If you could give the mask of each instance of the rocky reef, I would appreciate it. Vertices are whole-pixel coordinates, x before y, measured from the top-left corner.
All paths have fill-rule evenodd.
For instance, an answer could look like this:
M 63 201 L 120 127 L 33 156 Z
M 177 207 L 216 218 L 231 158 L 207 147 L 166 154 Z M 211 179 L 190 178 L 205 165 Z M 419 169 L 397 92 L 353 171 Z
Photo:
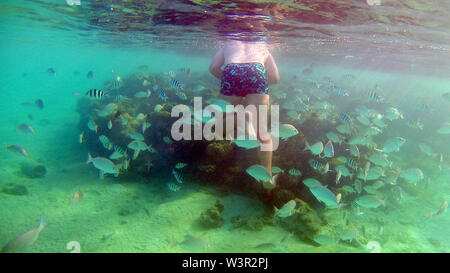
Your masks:
M 318 214 L 314 209 L 305 202 L 299 199 L 295 199 L 297 206 L 298 212 L 293 215 L 289 217 L 284 218 L 280 218 L 280 223 L 287 231 L 291 232 L 300 239 L 307 242 L 312 242 L 314 238 L 321 230 L 322 226 L 326 225 L 326 221 L 321 217 Z
M 220 202 L 218 199 L 213 207 L 208 209 L 200 214 L 199 222 L 201 226 L 208 229 L 221 227 L 224 223 L 225 221 L 222 214 L 223 213 L 224 207 Z
M 7 183 L 0 188 L 0 192 L 7 194 L 19 196 L 26 195 L 28 194 L 28 190 L 26 186 L 17 184 L 15 183 Z
M 46 167 L 43 165 L 38 164 L 24 163 L 21 167 L 21 173 L 26 176 L 33 179 L 44 178 L 47 172 Z
M 262 184 L 246 173 L 247 168 L 259 162 L 257 149 L 245 149 L 228 140 L 173 140 L 171 133 L 172 126 L 180 117 L 172 117 L 171 112 L 175 105 L 185 104 L 192 112 L 195 97 L 202 97 L 204 106 L 219 95 L 217 82 L 212 81 L 211 77 L 201 74 L 188 74 L 178 71 L 176 78 L 170 73 L 150 73 L 146 71 L 140 71 L 123 78 L 118 77 L 106 82 L 104 86 L 116 86 L 100 99 L 87 96 L 78 100 L 77 110 L 80 115 L 79 129 L 83 134 L 83 142 L 94 157 L 110 158 L 119 169 L 119 178 L 124 176 L 158 177 L 166 181 L 170 191 L 182 190 L 184 180 L 213 186 L 225 193 L 238 192 L 258 197 L 272 212 L 274 206 L 280 208 L 290 200 L 295 200 L 300 212 L 279 221 L 281 226 L 303 240 L 311 240 L 327 222 L 317 212 L 324 208 L 301 181 L 306 178 L 315 178 L 335 193 L 341 193 L 343 198 L 356 198 L 357 195 L 344 191 L 341 186 L 336 186 L 336 171 L 327 171 L 323 173 L 312 167 L 310 159 L 322 160 L 305 148 L 307 139 L 313 139 L 335 130 L 337 115 L 330 104 L 321 104 L 303 111 L 293 111 L 287 92 L 301 101 L 310 100 L 302 88 L 288 84 L 279 84 L 271 99 L 271 103 L 280 105 L 280 122 L 292 124 L 300 131 L 286 141 L 281 140 L 278 150 L 274 152 L 272 165 L 280 169 L 276 187 L 270 191 L 263 188 Z M 215 228 L 223 225 L 222 206 L 217 204 L 200 215 L 200 223 L 206 228 Z M 264 217 L 237 218 L 233 219 L 233 227 L 260 231 L 264 225 L 273 223 Z M 194 113 L 191 117 L 185 118 L 182 122 L 190 126 L 190 134 L 194 136 L 194 123 L 197 118 Z M 346 145 L 335 145 L 335 154 L 348 154 Z M 334 158 L 328 161 L 330 170 L 344 163 Z M 368 148 L 362 145 L 359 152 L 364 153 Z M 304 88 L 314 88 L 305 84 Z M 348 103 L 342 102 L 345 108 Z
M 263 216 L 248 216 L 244 217 L 242 216 L 232 217 L 231 221 L 233 228 L 238 229 L 240 228 L 252 231 L 262 231 L 265 226 L 269 225 L 273 225 L 275 224 L 275 220 L 273 217 L 265 215 L 261 215 Z

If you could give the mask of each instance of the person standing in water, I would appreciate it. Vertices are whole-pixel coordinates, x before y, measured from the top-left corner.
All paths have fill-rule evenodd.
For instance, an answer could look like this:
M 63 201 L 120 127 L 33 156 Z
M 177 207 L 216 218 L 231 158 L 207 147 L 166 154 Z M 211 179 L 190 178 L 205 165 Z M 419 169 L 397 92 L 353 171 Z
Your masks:
M 266 42 L 251 42 L 235 40 L 230 40 L 225 43 L 224 47 L 217 52 L 212 61 L 209 68 L 211 74 L 221 80 L 221 96 L 235 106 L 238 105 L 253 105 L 257 108 L 263 105 L 269 107 L 270 102 L 269 89 L 268 85 L 278 83 L 280 78 L 277 66 L 273 57 L 269 51 Z M 272 148 L 268 151 L 259 151 L 259 157 L 262 164 L 272 176 L 271 168 L 272 162 Z M 250 129 L 257 133 L 257 137 L 260 142 L 264 144 L 272 145 L 272 140 L 270 136 L 265 139 L 261 138 L 258 128 L 258 124 L 259 116 L 251 117 L 252 125 Z M 273 177 L 271 183 L 266 188 L 274 188 L 276 177 Z

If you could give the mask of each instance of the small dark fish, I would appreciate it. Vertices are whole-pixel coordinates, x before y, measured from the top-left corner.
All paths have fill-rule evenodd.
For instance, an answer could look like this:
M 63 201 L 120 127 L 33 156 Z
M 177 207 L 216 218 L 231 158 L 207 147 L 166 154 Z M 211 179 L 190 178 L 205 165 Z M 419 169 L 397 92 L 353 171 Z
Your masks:
M 430 212 L 430 214 L 428 218 L 432 218 L 433 216 L 441 214 L 445 212 L 446 212 L 446 211 L 448 207 L 448 203 L 445 199 L 438 210 L 439 211 L 434 212 Z
M 148 216 L 150 217 L 151 215 L 148 209 L 144 207 L 143 209 L 147 215 Z
M 51 76 L 53 76 L 57 73 L 56 72 L 53 68 L 48 68 L 46 72 L 48 74 Z
M 83 194 L 80 189 L 79 191 L 78 189 L 78 191 L 74 193 L 74 195 L 70 198 L 72 199 L 70 199 L 72 203 L 74 202 L 78 202 L 82 200 L 83 198 Z
M 352 74 L 345 74 L 342 76 L 344 80 L 354 80 L 356 77 Z
M 28 118 L 32 121 L 34 120 L 34 118 L 32 114 L 28 114 Z
M 37 99 L 36 101 L 35 99 L 35 104 L 38 108 L 42 110 L 43 108 L 44 110 L 44 103 L 42 99 Z
M 253 247 L 255 249 L 261 249 L 270 248 L 274 248 L 277 246 L 273 243 L 262 243 Z
M 105 95 L 103 91 L 101 90 L 94 89 L 90 89 L 90 90 L 86 92 L 86 95 L 90 97 L 96 98 L 100 98 L 104 96 Z
M 78 71 L 74 71 L 73 74 L 74 75 L 76 76 L 80 74 L 80 72 Z
M 111 233 L 107 235 L 103 235 L 101 239 L 104 243 L 105 242 L 111 238 L 115 233 Z
M 204 252 L 209 246 L 209 245 L 208 241 L 203 238 L 198 237 L 198 238 L 193 236 L 189 234 L 187 234 L 186 236 L 185 234 L 185 239 L 180 243 L 179 244 L 182 248 L 183 250 L 188 251 L 202 251 Z
M 114 118 L 117 118 L 122 114 L 120 110 L 116 112 L 114 116 Z
M 94 74 L 94 73 L 92 70 L 88 72 L 86 76 L 86 77 L 90 79 L 93 78 Z
M 149 67 L 148 65 L 140 65 L 139 64 L 138 69 L 142 71 L 146 71 L 150 68 Z
M 312 74 L 313 70 L 313 64 L 310 64 L 308 68 L 304 69 L 302 72 L 303 75 L 308 75 Z
M 431 111 L 430 110 L 427 104 L 423 103 L 419 103 L 416 107 L 417 110 L 427 113 Z
M 21 103 L 21 106 L 26 106 L 27 107 L 34 106 L 36 105 L 32 102 L 25 102 Z
M 24 71 L 22 74 L 22 77 L 26 77 L 27 75 L 26 71 L 25 73 Z
M 36 134 L 35 130 L 30 126 L 31 125 L 25 124 L 24 123 L 19 125 L 15 128 L 19 131 L 27 134 Z
M 181 70 L 179 71 L 186 73 L 188 75 L 190 75 L 190 71 L 191 73 L 190 68 L 182 68 L 178 70 Z
M 450 92 L 445 92 L 447 93 L 442 94 L 443 99 L 444 98 L 448 101 L 450 101 Z
M 11 146 L 6 145 L 6 149 L 16 154 L 17 155 L 24 156 L 28 157 L 29 155 L 27 151 L 27 150 L 20 146 L 16 145 L 9 145 Z

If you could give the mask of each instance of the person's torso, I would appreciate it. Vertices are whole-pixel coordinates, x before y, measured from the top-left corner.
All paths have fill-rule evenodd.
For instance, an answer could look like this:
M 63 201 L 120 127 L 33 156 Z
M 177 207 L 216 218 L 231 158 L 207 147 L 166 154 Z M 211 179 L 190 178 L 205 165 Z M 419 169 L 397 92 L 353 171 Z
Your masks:
M 259 63 L 264 64 L 269 54 L 266 44 L 262 43 L 247 43 L 236 41 L 232 41 L 234 42 L 229 42 L 225 45 L 224 50 L 224 65 L 232 63 Z

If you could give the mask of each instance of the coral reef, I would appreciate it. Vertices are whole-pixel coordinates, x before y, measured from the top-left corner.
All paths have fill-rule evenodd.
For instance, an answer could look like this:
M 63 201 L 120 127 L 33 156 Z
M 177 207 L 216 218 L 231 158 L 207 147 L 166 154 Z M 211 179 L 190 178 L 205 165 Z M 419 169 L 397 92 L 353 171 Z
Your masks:
M 225 221 L 222 214 L 224 209 L 223 203 L 222 205 L 218 199 L 213 207 L 208 209 L 200 214 L 199 222 L 201 226 L 208 229 L 221 227 L 224 223 Z
M 115 150 L 123 149 L 127 153 L 121 158 L 112 160 L 120 167 L 120 176 L 160 177 L 168 183 L 173 178 L 172 171 L 177 163 L 184 162 L 188 164 L 181 172 L 190 181 L 217 186 L 221 192 L 228 193 L 236 191 L 256 196 L 270 208 L 274 206 L 279 208 L 288 201 L 295 199 L 305 213 L 301 213 L 287 219 L 283 226 L 302 237 L 310 237 L 318 231 L 323 222 L 307 204 L 317 204 L 316 200 L 307 187 L 303 185 L 302 179 L 307 177 L 320 179 L 324 186 L 335 187 L 334 174 L 329 173 L 325 175 L 320 174 L 311 167 L 308 161 L 314 158 L 310 151 L 303 151 L 306 139 L 310 139 L 334 129 L 335 124 L 322 117 L 323 111 L 312 110 L 303 114 L 302 120 L 290 119 L 291 123 L 302 129 L 301 133 L 280 144 L 278 150 L 273 155 L 273 165 L 285 170 L 277 178 L 277 187 L 271 191 L 265 190 L 262 185 L 245 172 L 248 167 L 259 162 L 257 149 L 243 149 L 228 140 L 214 141 L 200 140 L 192 141 L 186 140 L 174 141 L 171 136 L 171 127 L 179 117 L 171 117 L 172 108 L 180 103 L 192 108 L 193 98 L 200 95 L 204 101 L 219 97 L 215 83 L 203 75 L 192 75 L 185 77 L 184 88 L 179 90 L 171 84 L 172 77 L 163 73 L 141 72 L 123 78 L 120 88 L 109 92 L 109 96 L 98 100 L 83 98 L 78 101 L 77 110 L 80 114 L 79 131 L 84 132 L 85 142 L 90 153 L 94 156 L 110 157 Z M 201 224 L 206 227 L 217 227 L 224 223 L 218 206 L 201 213 Z M 259 231 L 268 221 L 262 217 L 235 218 L 233 225 Z M 148 149 L 141 152 L 133 159 L 133 151 L 127 147 L 133 140 L 129 134 L 140 134 Z M 280 84 L 278 90 L 288 90 L 301 95 L 302 91 L 297 87 Z M 100 115 L 107 104 L 117 104 L 116 110 L 108 115 Z M 282 105 L 289 101 L 286 97 L 281 99 L 274 95 L 271 103 Z M 301 170 L 302 176 L 291 176 L 287 171 L 293 168 Z M 335 146 L 336 152 L 343 152 L 345 147 Z M 282 106 L 280 116 L 288 116 Z M 102 135 L 106 137 L 106 144 L 100 139 Z M 193 125 L 190 132 L 192 137 L 194 130 Z
M 283 218 L 279 218 L 280 225 L 288 231 L 293 233 L 297 237 L 301 240 L 311 243 L 314 237 L 315 236 L 320 233 L 321 228 L 327 223 L 323 218 L 318 215 L 316 211 L 312 208 L 305 202 L 299 199 L 295 199 L 297 206 L 298 212 L 293 215 L 289 217 Z
M 259 231 L 263 230 L 264 226 L 269 225 L 274 225 L 275 223 L 274 219 L 273 217 L 265 216 L 249 216 L 245 217 L 241 216 L 236 216 L 238 217 L 233 217 L 231 220 L 234 229 L 235 228 L 241 228 L 252 231 Z

